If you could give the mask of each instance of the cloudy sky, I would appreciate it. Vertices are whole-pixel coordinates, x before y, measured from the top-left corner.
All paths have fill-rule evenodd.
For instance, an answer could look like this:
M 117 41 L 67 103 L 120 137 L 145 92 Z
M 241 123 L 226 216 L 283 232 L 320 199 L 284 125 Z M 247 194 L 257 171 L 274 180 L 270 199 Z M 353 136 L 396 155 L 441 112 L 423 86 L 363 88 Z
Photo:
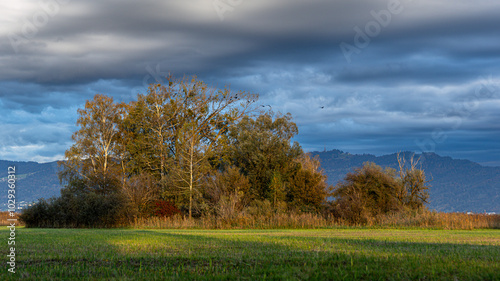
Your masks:
M 171 72 L 174 76 L 194 75 L 211 85 L 219 87 L 229 84 L 233 90 L 243 90 L 260 94 L 259 103 L 272 105 L 274 111 L 290 112 L 300 129 L 296 138 L 306 151 L 338 149 L 353 153 L 369 153 L 379 155 L 405 150 L 418 152 L 429 151 L 457 158 L 465 158 L 487 165 L 500 165 L 500 6 L 497 0 L 337 0 L 189 0 L 136 1 L 124 0 L 49 0 L 37 1 L 1 1 L 0 36 L 0 159 L 46 162 L 63 158 L 64 151 L 71 145 L 71 134 L 75 131 L 76 111 L 96 93 L 109 94 L 119 101 L 130 101 L 149 84 Z

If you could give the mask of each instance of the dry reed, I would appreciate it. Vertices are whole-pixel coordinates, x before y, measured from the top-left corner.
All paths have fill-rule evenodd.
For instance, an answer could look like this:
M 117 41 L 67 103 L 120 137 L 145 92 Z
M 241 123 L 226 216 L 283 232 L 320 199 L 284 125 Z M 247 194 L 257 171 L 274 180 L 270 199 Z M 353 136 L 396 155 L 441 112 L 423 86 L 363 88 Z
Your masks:
M 384 216 L 377 220 L 376 220 L 375 224 L 382 226 L 397 227 L 418 227 L 427 228 L 450 229 L 456 229 L 467 230 L 487 228 L 500 228 L 500 215 L 476 214 L 454 213 L 447 213 L 432 211 L 424 210 L 416 210 L 397 213 Z
M 310 229 L 340 227 L 363 226 L 388 228 L 404 228 L 411 227 L 445 229 L 467 230 L 487 228 L 500 228 L 500 215 L 473 214 L 457 213 L 442 213 L 425 210 L 417 210 L 391 214 L 372 219 L 367 223 L 363 225 L 353 225 L 332 217 L 327 217 L 316 214 L 303 213 L 301 214 L 288 213 L 275 214 L 268 216 L 257 216 L 241 215 L 231 219 L 219 219 L 211 217 L 203 217 L 190 220 L 186 217 L 178 215 L 168 218 L 163 217 L 137 218 L 129 225 L 134 228 L 153 228 L 192 229 Z

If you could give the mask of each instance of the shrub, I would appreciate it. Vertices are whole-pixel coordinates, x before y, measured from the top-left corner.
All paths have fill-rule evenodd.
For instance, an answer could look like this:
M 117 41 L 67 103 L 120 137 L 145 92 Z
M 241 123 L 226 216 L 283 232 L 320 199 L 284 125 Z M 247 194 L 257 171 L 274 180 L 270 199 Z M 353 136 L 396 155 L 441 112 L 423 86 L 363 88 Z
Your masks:
M 125 223 L 128 218 L 127 216 L 123 197 L 117 193 L 110 194 L 105 196 L 92 193 L 75 194 L 63 190 L 60 198 L 52 198 L 48 200 L 40 199 L 38 203 L 24 210 L 20 216 L 20 220 L 25 223 L 26 227 L 47 227 L 51 228 L 62 227 L 112 227 Z
M 177 214 L 181 214 L 181 211 L 172 203 L 168 201 L 162 200 L 156 200 L 154 203 L 153 212 L 155 216 L 162 217 L 171 217 Z
M 338 184 L 333 194 L 336 199 L 334 206 L 334 213 L 338 215 L 342 219 L 354 223 L 366 223 L 370 218 L 374 218 L 382 214 L 396 211 L 400 209 L 400 204 L 397 199 L 397 194 L 400 189 L 399 182 L 395 179 L 395 169 L 388 169 L 384 170 L 379 166 L 372 163 L 366 163 L 362 168 L 358 168 L 352 173 L 347 174 L 344 181 Z
M 247 177 L 240 173 L 239 169 L 231 166 L 224 171 L 217 171 L 212 175 L 206 179 L 206 186 L 203 194 L 206 204 L 205 215 L 210 215 L 224 220 L 236 217 L 249 202 L 249 193 L 251 189 L 249 181 Z
M 130 213 L 134 216 L 144 217 L 153 214 L 156 207 L 155 203 L 159 198 L 159 186 L 151 175 L 143 173 L 143 174 L 134 175 L 125 181 L 122 187 L 122 192 L 127 200 L 128 206 Z
M 26 209 L 24 209 L 19 218 L 27 227 L 43 227 L 47 226 L 47 222 L 51 216 L 50 211 L 50 203 L 53 199 L 46 200 L 42 198 L 37 203 Z
M 265 217 L 269 218 L 270 217 L 275 213 L 272 204 L 269 200 L 254 200 L 244 211 L 250 215 L 252 216 L 259 217 Z
M 347 174 L 343 182 L 339 183 L 335 188 L 332 194 L 335 199 L 330 205 L 330 213 L 342 221 L 352 224 L 367 224 L 378 220 L 387 214 L 396 213 L 406 210 L 410 210 L 425 209 L 424 203 L 427 202 L 428 195 L 427 191 L 428 187 L 423 170 L 416 169 L 416 162 L 411 159 L 411 168 L 405 168 L 405 161 L 398 156 L 400 165 L 399 178 L 395 169 L 389 168 L 384 169 L 376 164 L 367 162 L 363 167 L 357 169 L 353 172 Z

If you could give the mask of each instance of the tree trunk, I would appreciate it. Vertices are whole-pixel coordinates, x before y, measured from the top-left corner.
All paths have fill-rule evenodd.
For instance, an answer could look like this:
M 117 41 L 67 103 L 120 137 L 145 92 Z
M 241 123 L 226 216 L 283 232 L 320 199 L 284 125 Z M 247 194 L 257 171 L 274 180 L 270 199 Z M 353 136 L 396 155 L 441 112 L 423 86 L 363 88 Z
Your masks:
M 189 205 L 189 218 L 191 221 L 192 215 L 192 209 L 193 191 L 193 159 L 194 147 L 194 143 L 192 140 L 190 150 L 190 164 L 189 162 L 190 168 L 190 177 L 189 188 L 190 192 Z

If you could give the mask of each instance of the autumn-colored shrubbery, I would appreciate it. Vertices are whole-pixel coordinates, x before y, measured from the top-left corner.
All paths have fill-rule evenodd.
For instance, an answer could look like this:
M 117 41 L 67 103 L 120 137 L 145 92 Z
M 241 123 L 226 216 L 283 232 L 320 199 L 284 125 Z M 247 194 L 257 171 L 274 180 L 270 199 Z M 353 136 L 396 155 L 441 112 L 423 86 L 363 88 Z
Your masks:
M 171 217 L 177 214 L 181 214 L 181 212 L 175 205 L 168 201 L 162 200 L 158 200 L 154 202 L 153 211 L 154 215 L 158 217 Z

